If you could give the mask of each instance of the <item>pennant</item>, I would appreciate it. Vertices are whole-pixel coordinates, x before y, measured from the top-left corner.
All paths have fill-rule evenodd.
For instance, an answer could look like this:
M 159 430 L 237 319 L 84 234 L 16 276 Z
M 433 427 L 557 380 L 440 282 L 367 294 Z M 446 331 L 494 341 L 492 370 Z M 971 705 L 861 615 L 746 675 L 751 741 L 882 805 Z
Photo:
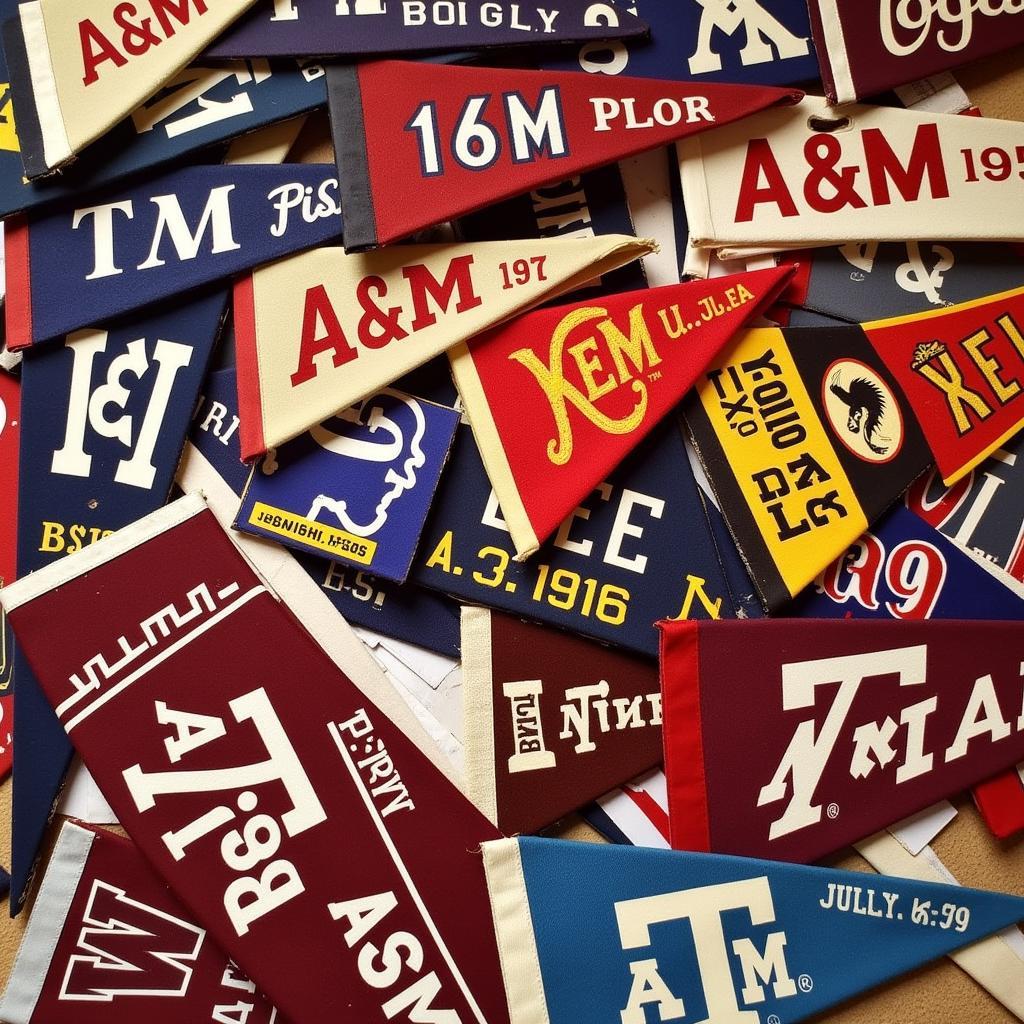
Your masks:
M 275 0 L 273 7 L 264 3 L 217 39 L 205 54 L 217 58 L 247 56 L 328 56 L 358 58 L 384 54 L 407 54 L 560 43 L 569 41 L 629 38 L 647 35 L 648 25 L 631 13 L 612 19 L 606 14 L 609 5 L 596 5 L 586 0 L 570 0 L 556 9 L 505 0 L 459 0 L 407 0 L 390 4 L 385 0 L 345 0 L 333 4 L 311 3 L 306 0 Z
M 14 96 L 22 158 L 28 178 L 42 177 L 65 165 L 160 89 L 255 0 L 237 0 L 212 7 L 204 0 L 188 0 L 176 4 L 167 0 L 146 0 L 141 6 L 128 9 L 111 0 L 32 0 L 18 4 L 17 16 L 4 24 L 4 47 Z
M 235 285 L 235 306 L 242 457 L 249 459 L 296 436 L 364 398 L 465 339 L 653 250 L 653 242 L 614 235 L 595 238 L 396 247 L 378 254 L 350 255 L 337 248 L 323 248 L 261 268 Z
M 864 18 L 865 10 L 856 0 L 811 0 L 809 6 L 815 44 L 821 59 L 821 70 L 829 103 L 840 104 L 885 92 L 897 86 L 923 79 L 1024 43 L 1024 11 L 1013 3 L 970 4 L 953 9 L 923 6 L 917 12 L 898 4 L 879 4 L 878 17 Z
M 593 74 L 616 75 L 627 74 L 634 77 L 766 85 L 793 85 L 817 78 L 819 73 L 813 47 L 807 5 L 803 0 L 756 0 L 739 4 L 702 0 L 639 0 L 627 3 L 617 0 L 601 11 L 611 28 L 630 17 L 627 12 L 635 10 L 651 28 L 650 40 L 623 40 L 607 44 L 589 42 L 570 58 L 543 59 L 542 67 L 563 70 L 580 70 Z
M 27 416 L 21 439 L 21 471 L 18 518 L 18 566 L 21 577 L 90 545 L 158 507 L 167 500 L 192 413 L 223 317 L 225 294 L 219 293 L 111 328 L 77 332 L 61 344 L 27 352 L 22 367 L 23 403 Z M 13 798 L 12 911 L 23 906 L 47 824 L 63 785 L 72 749 L 19 646 L 16 658 L 16 747 L 20 744 Z
M 123 187 L 89 199 L 89 204 L 10 222 L 4 235 L 7 277 L 6 318 L 8 347 L 17 349 L 90 326 L 248 270 L 259 264 L 336 239 L 341 227 L 336 170 L 330 165 L 283 164 L 186 166 L 139 185 Z
M 382 61 L 351 66 L 335 65 L 328 69 L 328 96 L 341 179 L 345 250 L 360 251 L 404 238 L 418 230 L 474 211 L 495 202 L 775 106 L 795 103 L 802 94 L 795 90 L 702 83 L 698 95 L 679 82 L 640 80 L 623 77 L 600 79 L 577 73 L 458 67 Z
M 330 559 L 294 551 L 293 556 L 346 621 L 430 650 L 448 657 L 458 658 L 460 650 L 459 605 L 444 595 L 409 584 L 401 586 L 373 577 L 361 569 L 342 565 Z M 208 374 L 188 439 L 239 502 L 253 468 L 241 462 L 239 442 L 239 418 L 234 366 Z
M 283 604 L 264 586 L 197 496 L 190 495 L 158 511 L 90 549 L 0 591 L 14 629 L 63 724 L 128 833 L 202 926 L 283 1013 L 299 1022 L 342 1014 L 381 1023 L 414 1006 L 466 1020 L 505 1022 L 498 960 L 480 865 L 471 851 L 497 833 L 473 807 L 335 667 Z M 371 968 L 379 950 L 399 944 L 408 952 L 384 972 Z M 78 627 L 56 644 L 51 624 L 73 614 Z
M 580 634 L 652 658 L 658 654 L 657 631 L 652 624 L 661 617 L 713 618 L 735 614 L 711 539 L 678 424 L 670 419 L 645 440 L 568 516 L 549 543 L 527 562 L 515 561 L 511 536 L 468 426 L 460 427 L 420 545 L 410 580 L 458 598 Z
M 339 564 L 364 568 L 385 579 L 403 582 L 409 570 L 423 525 L 461 415 L 456 410 L 425 401 L 387 387 L 267 456 L 249 479 L 235 523 L 236 528 L 315 555 L 330 555 Z
M 591 237 L 604 234 L 636 235 L 620 170 L 617 164 L 611 164 L 491 205 L 459 220 L 457 230 L 459 235 L 467 241 L 497 241 L 515 238 Z M 638 260 L 615 269 L 591 284 L 605 293 L 634 290 L 647 287 L 643 266 Z
M 0 587 L 11 583 L 16 577 L 16 540 L 18 477 L 18 457 L 21 422 L 20 407 L 20 383 L 18 379 L 0 371 L 0 502 L 2 506 L 0 517 L 8 527 L 0 532 Z M 14 647 L 13 638 L 4 613 L 0 609 L 0 780 L 6 777 L 12 768 L 13 748 L 13 717 L 14 707 L 13 684 Z
M 621 294 L 537 311 L 448 351 L 454 376 L 480 451 L 515 545 L 517 560 L 530 556 L 623 458 L 684 395 L 717 352 L 747 322 L 770 304 L 787 281 L 790 270 L 772 270 Z
M 65 820 L 60 831 L 0 1007 L 0 1013 L 9 1024 L 106 1024 L 119 1019 L 144 1019 L 155 1024 L 176 1024 L 184 1020 L 243 1021 L 247 1024 L 275 1024 L 276 1012 L 170 893 L 133 844 L 115 833 Z
M 705 248 L 756 247 L 761 250 L 834 244 L 866 238 L 884 242 L 939 238 L 957 241 L 1024 241 L 1024 223 L 1011 214 L 1024 152 L 1016 153 L 1021 130 L 1015 122 L 894 108 L 850 105 L 835 112 L 819 98 L 808 98 L 794 107 L 766 112 L 740 125 L 724 127 L 705 138 L 684 139 L 678 146 L 679 164 L 693 244 Z
M 1020 671 L 1024 626 L 1014 622 L 813 620 L 766 619 L 758 622 L 662 623 L 662 675 L 665 751 L 673 848 L 812 862 L 990 776 L 1024 758 L 1024 734 L 1020 730 Z
M 467 795 L 505 835 L 536 831 L 661 761 L 661 695 L 655 666 L 649 661 L 561 631 L 521 622 L 518 618 L 470 606 L 462 609 L 464 714 Z
M 573 1024 L 581 1020 L 621 1020 L 627 1024 L 659 1019 L 691 1024 L 701 1021 L 799 1021 L 1013 924 L 1024 916 L 1024 900 L 1016 896 L 898 877 L 692 853 L 524 838 L 484 843 L 483 854 L 495 925 L 498 933 L 511 1018 L 514 1024 Z

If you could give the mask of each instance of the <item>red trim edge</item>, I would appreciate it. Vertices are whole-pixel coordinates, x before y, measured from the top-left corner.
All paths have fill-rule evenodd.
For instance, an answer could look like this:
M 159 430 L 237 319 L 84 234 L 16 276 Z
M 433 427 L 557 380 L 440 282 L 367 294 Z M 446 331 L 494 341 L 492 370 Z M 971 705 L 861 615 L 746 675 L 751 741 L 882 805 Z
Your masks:
M 21 215 L 10 219 L 5 223 L 4 246 L 6 273 L 5 318 L 7 348 L 13 352 L 33 345 L 29 249 L 29 233 L 27 216 Z
M 233 290 L 234 319 L 236 348 L 236 385 L 239 405 L 241 454 L 246 462 L 266 452 L 263 421 L 256 334 L 253 281 L 250 275 L 236 281 Z

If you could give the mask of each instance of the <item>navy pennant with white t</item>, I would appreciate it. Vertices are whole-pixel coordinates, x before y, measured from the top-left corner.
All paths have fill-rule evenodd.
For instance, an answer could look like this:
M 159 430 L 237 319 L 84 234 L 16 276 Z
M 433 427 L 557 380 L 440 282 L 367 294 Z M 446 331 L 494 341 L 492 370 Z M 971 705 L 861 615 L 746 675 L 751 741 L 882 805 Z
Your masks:
M 166 503 L 189 423 L 221 323 L 227 296 L 219 289 L 206 297 L 120 324 L 116 328 L 79 331 L 60 344 L 27 352 L 23 361 L 21 462 L 18 526 L 18 568 L 20 577 L 89 545 Z M 17 779 L 14 785 L 12 910 L 21 907 L 52 808 L 62 786 L 72 752 L 67 737 L 20 652 L 16 658 L 15 735 Z
M 192 165 L 134 185 L 108 190 L 77 205 L 9 222 L 4 236 L 7 276 L 6 316 L 8 348 L 17 349 L 99 323 L 287 255 L 337 239 L 342 232 L 336 167 L 328 165 L 304 164 Z
M 726 1021 L 795 1023 L 1024 919 L 1024 898 L 917 880 L 743 858 L 522 837 L 483 843 L 483 853 L 512 1024 L 578 1024 L 582 1021 L 640 1024 L 656 1020 L 693 1024 Z

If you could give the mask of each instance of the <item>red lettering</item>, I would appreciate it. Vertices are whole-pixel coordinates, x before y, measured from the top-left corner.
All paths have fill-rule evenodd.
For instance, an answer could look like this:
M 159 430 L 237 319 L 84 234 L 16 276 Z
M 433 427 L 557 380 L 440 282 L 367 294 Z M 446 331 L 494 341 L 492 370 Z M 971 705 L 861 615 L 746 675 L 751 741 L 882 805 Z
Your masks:
M 904 201 L 916 201 L 920 196 L 927 175 L 931 198 L 937 199 L 950 197 L 936 123 L 919 125 L 916 132 L 913 147 L 906 167 L 902 164 L 879 128 L 864 129 L 862 138 L 873 202 L 876 206 L 889 205 L 891 201 L 889 185 L 893 185 Z
M 202 15 L 206 13 L 207 7 L 205 0 L 150 0 L 152 10 L 165 36 L 170 37 L 174 35 L 176 30 L 169 19 L 171 15 L 181 27 L 188 24 L 191 16 L 190 6 L 194 3 L 197 15 Z
M 905 502 L 908 508 L 934 528 L 939 529 L 957 509 L 968 493 L 973 483 L 974 473 L 970 473 L 948 489 L 943 489 L 937 471 L 933 470 L 915 481 L 907 491 Z M 938 481 L 941 490 L 937 498 L 931 497 L 932 490 Z
M 329 351 L 333 352 L 333 365 L 337 368 L 356 358 L 359 353 L 349 344 L 325 289 L 322 285 L 306 290 L 298 367 L 290 377 L 292 386 L 297 386 L 316 377 L 318 371 L 314 359 L 317 355 Z M 322 322 L 325 333 L 318 337 L 318 326 Z
M 798 216 L 797 208 L 767 139 L 762 138 L 749 140 L 735 217 L 736 223 L 752 222 L 756 206 L 767 203 L 774 203 L 783 217 Z M 764 187 L 760 185 L 762 173 L 765 181 Z
M 453 293 L 457 288 L 459 297 L 454 310 L 460 313 L 481 305 L 483 301 L 474 291 L 471 269 L 474 259 L 473 255 L 465 255 L 451 260 L 443 281 L 439 283 L 427 267 L 419 264 L 403 268 L 403 276 L 409 283 L 415 317 L 410 325 L 412 332 L 436 324 L 436 315 L 429 310 L 428 298 L 433 298 L 441 312 L 447 312 Z
M 90 19 L 85 19 L 78 23 L 84 71 L 83 84 L 87 86 L 98 80 L 97 67 L 107 61 L 112 61 L 116 67 L 122 67 L 127 63 L 127 59 L 96 27 Z
M 825 594 L 836 603 L 844 604 L 852 598 L 864 608 L 874 610 L 878 608 L 877 589 L 885 558 L 885 550 L 880 541 L 870 532 L 866 532 L 850 548 L 847 552 L 828 567 L 820 578 L 819 585 Z M 845 573 L 849 578 L 844 584 L 843 577 Z
M 896 546 L 891 553 L 886 569 L 886 577 L 889 588 L 900 599 L 896 602 L 886 602 L 886 609 L 895 617 L 901 619 L 925 619 L 930 618 L 942 589 L 946 574 L 946 563 L 940 551 L 926 542 L 906 541 Z

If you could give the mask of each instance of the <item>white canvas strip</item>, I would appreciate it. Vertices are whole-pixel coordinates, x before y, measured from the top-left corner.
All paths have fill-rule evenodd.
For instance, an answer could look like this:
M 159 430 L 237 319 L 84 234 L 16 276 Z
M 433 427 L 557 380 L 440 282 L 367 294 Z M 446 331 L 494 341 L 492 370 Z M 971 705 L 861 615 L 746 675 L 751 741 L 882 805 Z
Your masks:
M 19 15 L 31 80 L 34 103 L 43 143 L 45 161 L 51 167 L 55 167 L 69 160 L 73 154 L 62 113 L 47 38 L 41 2 L 36 1 L 19 5 Z
M 464 606 L 461 611 L 461 645 L 463 676 L 463 738 L 465 746 L 467 796 L 493 824 L 497 825 L 497 809 L 494 750 L 493 705 L 493 680 L 491 656 L 491 612 L 485 608 Z
M 856 91 L 852 76 L 844 34 L 836 0 L 816 0 L 827 50 L 827 57 L 831 70 L 838 104 L 856 100 Z

